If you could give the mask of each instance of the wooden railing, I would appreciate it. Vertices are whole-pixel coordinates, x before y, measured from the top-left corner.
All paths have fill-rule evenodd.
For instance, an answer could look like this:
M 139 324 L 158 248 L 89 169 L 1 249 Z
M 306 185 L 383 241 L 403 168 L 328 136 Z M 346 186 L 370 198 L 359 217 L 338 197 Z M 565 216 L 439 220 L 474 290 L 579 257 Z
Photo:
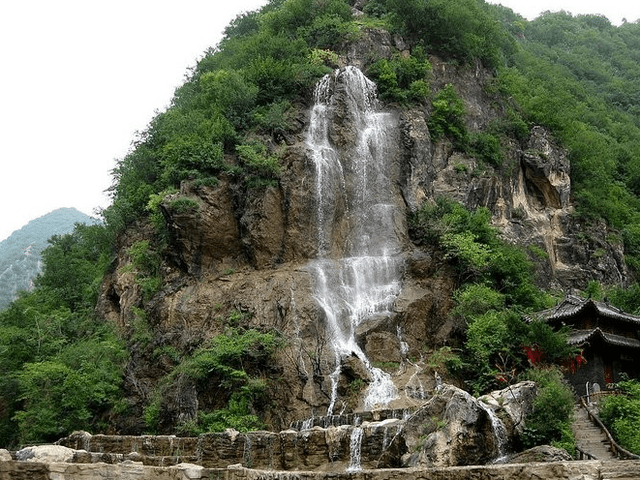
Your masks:
M 606 436 L 611 448 L 613 454 L 619 459 L 640 459 L 640 456 L 628 451 L 619 445 L 613 438 L 611 434 L 594 411 L 587 404 L 585 395 L 580 400 L 581 406 L 586 410 L 591 421 L 599 427 Z M 594 457 L 589 454 L 577 448 L 582 460 L 582 454 L 593 459 Z M 600 392 L 600 396 L 611 395 L 611 393 Z M 592 394 L 590 398 L 594 398 Z
M 596 460 L 596 457 L 576 446 L 576 450 L 578 453 L 578 460 Z

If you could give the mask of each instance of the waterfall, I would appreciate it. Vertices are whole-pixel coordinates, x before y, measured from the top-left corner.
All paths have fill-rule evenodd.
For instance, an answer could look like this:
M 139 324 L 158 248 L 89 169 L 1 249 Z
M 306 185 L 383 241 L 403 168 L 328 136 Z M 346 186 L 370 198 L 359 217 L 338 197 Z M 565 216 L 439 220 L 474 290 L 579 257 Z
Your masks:
M 490 418 L 493 433 L 496 440 L 497 456 L 492 463 L 498 463 L 505 457 L 508 443 L 508 434 L 505 426 L 501 419 L 496 415 L 493 409 L 489 406 L 485 405 L 482 401 L 477 401 L 478 405 L 484 410 L 486 411 Z
M 249 468 L 252 468 L 253 464 L 252 441 L 250 435 L 246 434 L 245 437 L 242 466 Z
M 350 439 L 350 460 L 349 465 L 347 468 L 348 472 L 361 471 L 361 446 L 363 433 L 363 429 L 360 427 L 354 427 L 351 434 Z
M 391 315 L 396 297 L 400 290 L 400 271 L 402 266 L 394 219 L 396 212 L 392 199 L 391 164 L 393 136 L 397 123 L 392 115 L 378 111 L 375 84 L 369 80 L 356 67 L 346 67 L 324 77 L 317 85 L 306 143 L 315 167 L 316 181 L 318 256 L 311 268 L 315 277 L 315 298 L 325 314 L 329 338 L 335 354 L 336 367 L 331 376 L 332 392 L 328 415 L 332 415 L 337 399 L 337 388 L 341 370 L 341 359 L 354 354 L 364 363 L 371 377 L 365 400 L 365 410 L 377 405 L 385 406 L 398 395 L 389 374 L 373 366 L 356 342 L 355 334 L 357 326 L 376 315 Z M 341 132 L 334 129 L 335 122 L 343 122 Z
M 314 419 L 311 417 L 309 418 L 304 420 L 301 425 L 300 430 L 308 430 L 312 428 Z
M 409 349 L 409 348 L 408 344 L 404 341 L 403 342 L 402 335 L 401 326 L 397 324 L 396 334 L 400 343 L 401 349 L 401 353 L 403 357 L 406 357 L 408 353 Z
M 416 364 L 414 364 L 409 361 L 408 363 L 414 367 L 414 372 L 409 379 L 406 385 L 405 390 L 405 395 L 408 399 L 412 398 L 414 399 L 425 400 L 426 398 L 426 393 L 422 382 L 418 376 L 423 369 Z

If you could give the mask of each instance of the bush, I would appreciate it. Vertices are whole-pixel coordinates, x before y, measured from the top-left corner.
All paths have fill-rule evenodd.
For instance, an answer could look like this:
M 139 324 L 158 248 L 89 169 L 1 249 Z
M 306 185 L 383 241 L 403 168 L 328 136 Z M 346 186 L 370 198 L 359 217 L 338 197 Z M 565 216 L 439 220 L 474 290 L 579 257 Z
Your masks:
M 151 245 L 150 240 L 143 240 L 134 243 L 129 249 L 128 253 L 131 259 L 131 264 L 135 271 L 135 281 L 142 289 L 144 301 L 148 300 L 159 291 L 162 284 L 162 280 L 160 274 L 161 257 Z
M 483 283 L 504 295 L 507 306 L 519 306 L 526 309 L 536 309 L 545 308 L 549 299 L 534 286 L 533 266 L 524 250 L 508 244 L 498 238 L 496 230 L 490 224 L 491 213 L 485 208 L 478 208 L 474 213 L 455 202 L 440 196 L 434 204 L 428 201 L 423 204 L 420 209 L 412 214 L 409 219 L 410 233 L 414 241 L 419 244 L 436 244 L 444 251 L 445 255 L 457 268 L 460 282 Z
M 455 306 L 451 313 L 460 316 L 468 321 L 475 316 L 484 314 L 492 310 L 502 310 L 505 305 L 505 300 L 504 295 L 488 286 L 484 284 L 468 284 L 455 292 L 453 297 Z
M 415 48 L 413 54 L 407 57 L 396 55 L 391 60 L 381 59 L 370 66 L 368 72 L 377 85 L 380 98 L 385 101 L 396 102 L 402 104 L 407 104 L 424 102 L 430 94 L 430 88 L 426 78 L 432 67 L 421 48 Z
M 197 213 L 200 207 L 200 203 L 195 199 L 190 197 L 182 196 L 178 196 L 173 198 L 167 202 L 167 207 L 175 212 L 180 214 L 191 213 Z
M 422 44 L 429 50 L 457 60 L 462 63 L 470 63 L 477 57 L 490 67 L 496 67 L 501 63 L 502 53 L 514 51 L 514 40 L 495 20 L 484 2 L 476 0 L 458 0 L 454 2 L 447 0 L 388 0 L 386 4 L 393 26 L 411 39 Z
M 640 383 L 635 380 L 628 380 L 619 382 L 618 387 L 625 394 L 620 396 L 609 396 L 604 398 L 601 403 L 599 414 L 620 445 L 632 452 L 640 455 Z
M 363 12 L 368 15 L 373 17 L 382 18 L 388 12 L 385 0 L 369 0 L 363 8 Z
M 569 327 L 564 327 L 558 331 L 553 330 L 551 326 L 542 321 L 532 321 L 529 325 L 529 331 L 527 341 L 527 345 L 536 345 L 541 352 L 544 352 L 544 358 L 546 362 L 551 363 L 560 362 L 576 355 L 580 350 L 576 347 L 572 346 L 568 343 Z
M 256 143 L 240 145 L 236 148 L 239 159 L 251 174 L 258 179 L 269 181 L 270 180 L 277 180 L 280 174 L 281 169 L 278 156 L 269 154 L 266 147 L 262 144 Z
M 530 369 L 523 378 L 535 381 L 537 385 L 537 395 L 533 405 L 533 410 L 525 419 L 525 427 L 521 439 L 524 447 L 529 448 L 539 445 L 549 444 L 567 450 L 572 456 L 575 452 L 575 439 L 571 431 L 571 426 L 574 401 L 571 389 L 563 380 L 562 373 L 556 368 L 549 368 L 545 369 Z
M 154 395 L 154 399 L 145 411 L 145 421 L 149 432 L 157 432 L 162 409 L 162 399 L 171 386 L 179 382 L 188 382 L 199 388 L 205 388 L 206 384 L 213 382 L 218 386 L 216 402 L 221 407 L 209 412 L 203 405 L 196 419 L 191 419 L 178 428 L 183 430 L 198 433 L 213 431 L 222 431 L 228 428 L 244 431 L 263 428 L 264 424 L 253 412 L 256 403 L 264 400 L 267 390 L 267 383 L 257 375 L 269 365 L 271 357 L 282 344 L 282 340 L 273 333 L 262 333 L 254 329 L 244 330 L 229 328 L 227 333 L 216 336 L 190 355 L 185 356 L 182 360 L 161 382 Z M 234 324 L 238 322 L 230 317 L 229 323 Z
M 303 31 L 315 21 L 324 23 L 326 18 L 334 19 L 338 19 L 342 22 L 349 22 L 352 18 L 352 14 L 351 9 L 345 0 L 324 0 L 320 1 L 312 0 L 286 0 L 279 9 L 270 12 L 264 17 L 266 26 L 275 32 L 285 34 L 288 36 L 293 37 Z
M 301 28 L 299 32 L 303 38 L 305 38 L 308 44 L 313 48 L 336 50 L 347 40 L 349 36 L 353 36 L 357 31 L 352 23 L 346 22 L 343 18 L 336 14 L 328 14 L 315 18 L 309 26 Z
M 496 167 L 501 166 L 504 160 L 504 156 L 501 143 L 498 137 L 489 133 L 481 132 L 471 135 L 469 143 L 470 149 L 470 154 L 476 156 L 478 160 L 482 161 Z
M 254 120 L 259 130 L 272 135 L 285 134 L 293 128 L 295 120 L 296 112 L 291 102 L 287 100 L 279 101 L 259 108 L 254 111 Z M 325 52 L 316 50 L 315 52 Z
M 507 310 L 490 310 L 483 314 L 471 317 L 467 333 L 467 340 L 465 348 L 471 370 L 468 374 L 469 382 L 476 394 L 481 394 L 493 389 L 501 388 L 515 380 L 516 376 L 524 367 L 524 355 L 522 349 L 527 329 L 526 325 L 517 313 Z
M 465 148 L 467 141 L 467 134 L 466 127 L 464 123 L 465 109 L 464 102 L 457 94 L 452 84 L 447 84 L 443 89 L 438 92 L 432 102 L 432 110 L 428 122 L 428 126 L 432 140 L 436 141 L 445 136 L 451 139 L 458 148 Z

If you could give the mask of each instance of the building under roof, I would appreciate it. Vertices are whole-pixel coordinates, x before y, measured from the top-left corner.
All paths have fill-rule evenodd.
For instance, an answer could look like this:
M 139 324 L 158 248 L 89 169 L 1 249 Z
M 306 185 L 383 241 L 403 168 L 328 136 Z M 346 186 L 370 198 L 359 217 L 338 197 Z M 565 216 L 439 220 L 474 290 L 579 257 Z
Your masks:
M 568 339 L 569 344 L 574 345 L 582 350 L 582 357 L 587 360 L 585 365 L 569 365 L 567 377 L 578 394 L 582 395 L 586 393 L 586 383 L 597 384 L 603 389 L 609 384 L 619 381 L 623 372 L 634 378 L 640 373 L 640 316 L 629 314 L 605 302 L 601 302 L 591 299 L 568 295 L 565 299 L 553 308 L 532 315 L 527 319 L 544 321 L 556 329 L 567 326 L 571 329 Z

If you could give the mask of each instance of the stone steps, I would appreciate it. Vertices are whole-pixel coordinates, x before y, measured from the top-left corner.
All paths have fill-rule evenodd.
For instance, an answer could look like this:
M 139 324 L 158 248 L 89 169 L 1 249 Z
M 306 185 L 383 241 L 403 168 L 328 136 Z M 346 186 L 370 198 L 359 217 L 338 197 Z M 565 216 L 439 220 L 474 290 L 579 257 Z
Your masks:
M 598 460 L 615 460 L 617 457 L 612 453 L 606 436 L 589 418 L 588 414 L 584 408 L 579 405 L 574 406 L 574 421 L 572 425 L 572 429 L 576 438 L 576 444 L 578 448 L 594 457 Z

